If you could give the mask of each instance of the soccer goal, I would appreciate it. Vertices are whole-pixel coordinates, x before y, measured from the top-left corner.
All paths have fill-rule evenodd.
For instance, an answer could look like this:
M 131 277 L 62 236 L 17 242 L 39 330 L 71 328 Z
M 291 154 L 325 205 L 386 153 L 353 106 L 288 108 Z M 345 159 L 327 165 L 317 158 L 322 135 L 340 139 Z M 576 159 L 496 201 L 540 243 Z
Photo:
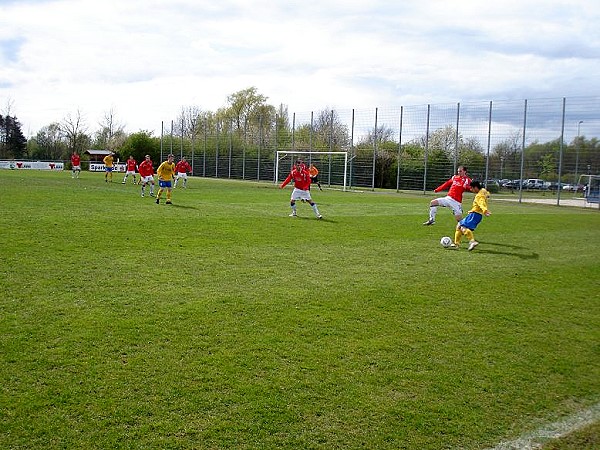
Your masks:
M 600 175 L 589 175 L 580 175 L 579 181 L 579 185 L 583 185 L 584 187 L 583 195 L 587 203 L 599 203 L 600 207 Z
M 326 185 L 327 187 L 340 186 L 344 192 L 347 188 L 347 179 L 348 157 L 347 152 L 328 152 L 294 151 L 277 151 L 276 155 L 274 181 L 276 184 L 282 181 L 286 178 L 295 162 L 298 158 L 302 158 L 307 166 L 314 165 L 319 171 L 318 177 L 321 185 Z

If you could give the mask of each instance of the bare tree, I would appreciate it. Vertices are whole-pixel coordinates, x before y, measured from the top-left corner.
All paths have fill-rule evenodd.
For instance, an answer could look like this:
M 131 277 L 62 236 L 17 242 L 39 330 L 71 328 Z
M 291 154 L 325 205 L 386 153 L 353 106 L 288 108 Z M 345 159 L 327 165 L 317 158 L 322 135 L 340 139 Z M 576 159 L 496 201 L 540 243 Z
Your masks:
M 122 146 L 127 136 L 124 130 L 124 125 L 117 120 L 113 107 L 109 111 L 105 112 L 103 119 L 99 124 L 101 129 L 96 134 L 96 144 L 99 146 L 111 151 L 115 151 Z
M 335 151 L 342 151 L 347 150 L 350 141 L 348 127 L 341 122 L 339 115 L 336 110 L 330 109 L 324 109 L 317 114 L 314 123 L 314 127 L 313 131 L 316 138 L 315 148 L 323 150 L 333 149 Z
M 174 124 L 174 134 L 192 139 L 200 132 L 199 127 L 206 114 L 199 106 L 187 106 L 181 108 L 180 114 Z
M 69 113 L 60 123 L 60 130 L 67 142 L 67 147 L 70 152 L 78 151 L 78 153 L 82 153 L 89 144 L 90 140 L 89 136 L 86 133 L 86 128 L 85 121 L 79 109 L 77 110 L 74 116 Z

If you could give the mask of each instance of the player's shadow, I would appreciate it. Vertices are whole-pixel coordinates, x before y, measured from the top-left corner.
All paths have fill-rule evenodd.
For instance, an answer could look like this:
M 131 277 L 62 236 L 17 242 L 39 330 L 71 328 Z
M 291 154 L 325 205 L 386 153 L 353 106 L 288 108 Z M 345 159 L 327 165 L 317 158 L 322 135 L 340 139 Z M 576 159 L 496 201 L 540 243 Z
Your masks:
M 488 242 L 480 241 L 480 244 L 484 244 L 487 246 L 489 245 L 507 249 L 508 250 L 498 250 L 478 247 L 476 251 L 480 253 L 503 255 L 517 257 L 524 260 L 534 260 L 539 259 L 539 254 L 534 252 L 527 252 L 528 249 L 525 247 L 503 243 Z
M 309 220 L 322 222 L 333 223 L 337 223 L 334 220 L 323 217 L 320 219 L 316 219 L 316 217 L 312 216 L 298 216 L 294 219 L 297 220 Z
M 171 205 L 167 205 L 172 208 L 188 209 L 192 209 L 197 210 L 198 208 L 194 206 L 184 205 L 177 204 L 173 204 Z

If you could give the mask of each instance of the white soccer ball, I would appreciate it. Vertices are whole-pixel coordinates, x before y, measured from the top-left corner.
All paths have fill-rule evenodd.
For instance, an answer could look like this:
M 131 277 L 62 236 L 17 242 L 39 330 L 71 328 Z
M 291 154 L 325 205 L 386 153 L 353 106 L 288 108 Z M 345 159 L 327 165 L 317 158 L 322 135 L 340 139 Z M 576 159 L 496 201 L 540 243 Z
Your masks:
M 447 248 L 448 247 L 452 244 L 452 240 L 450 237 L 446 236 L 445 236 L 441 238 L 440 243 L 443 247 Z

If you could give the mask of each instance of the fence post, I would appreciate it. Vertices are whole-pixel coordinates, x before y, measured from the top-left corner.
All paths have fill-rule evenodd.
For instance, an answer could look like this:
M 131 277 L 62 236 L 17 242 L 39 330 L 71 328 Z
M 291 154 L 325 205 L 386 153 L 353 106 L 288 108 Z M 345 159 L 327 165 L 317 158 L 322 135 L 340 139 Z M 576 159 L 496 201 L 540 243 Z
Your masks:
M 261 151 L 263 142 L 263 119 L 262 115 L 260 116 L 259 117 L 259 141 L 257 163 L 257 181 L 260 181 L 260 167 Z
M 353 107 L 352 111 L 351 122 L 351 132 L 350 153 L 351 151 L 350 158 L 350 168 L 349 166 L 350 172 L 349 177 L 348 188 L 351 189 L 352 183 L 352 172 L 354 157 L 354 139 L 355 117 L 355 111 Z
M 375 188 L 376 168 L 377 146 L 377 137 L 378 115 L 378 109 L 376 106 L 375 111 L 374 129 L 373 138 L 373 150 L 372 173 L 372 184 L 371 189 L 374 190 Z
M 399 133 L 398 151 L 397 156 L 397 176 L 396 191 L 399 192 L 400 186 L 400 163 L 401 159 L 402 139 L 403 117 L 403 106 L 401 106 L 400 110 Z
M 312 153 L 313 149 L 313 140 L 314 120 L 314 113 L 315 112 L 311 111 L 310 134 L 309 137 L 309 149 Z
M 173 154 L 173 135 L 174 123 L 172 119 L 171 122 L 170 139 L 170 154 Z
M 430 115 L 430 104 L 427 105 L 426 129 L 425 149 L 424 158 L 424 164 L 423 187 L 423 193 L 426 194 L 427 171 L 428 161 L 429 138 Z
M 160 160 L 159 165 L 163 160 L 163 145 L 164 127 L 164 121 L 161 121 L 161 129 L 160 148 Z
M 203 150 L 203 159 L 202 172 L 202 176 L 205 177 L 206 175 L 206 161 L 207 141 L 207 132 L 208 128 L 207 127 L 208 123 L 208 119 L 206 116 L 204 119 L 204 129 Z
M 488 127 L 488 132 L 487 149 L 486 162 L 484 182 L 484 186 L 487 188 L 488 175 L 489 171 L 489 160 L 490 156 L 491 138 L 492 116 L 492 102 L 491 100 L 489 104 Z
M 333 143 L 334 139 L 333 135 L 334 129 L 334 110 L 331 110 L 330 115 L 330 127 L 329 144 L 330 152 L 333 151 Z M 328 187 L 332 186 L 331 185 L 332 164 L 331 155 L 329 155 L 328 160 Z
M 233 120 L 230 120 L 229 127 L 229 137 L 228 135 L 229 140 L 228 144 L 229 148 L 228 153 L 228 178 L 231 178 L 232 155 L 233 139 L 232 135 L 233 131 Z
M 181 123 L 181 133 L 180 152 L 180 160 L 183 156 L 183 148 L 184 130 L 184 119 L 182 116 Z
M 296 115 L 294 111 L 292 118 L 292 151 L 296 150 L 295 149 L 295 121 Z
M 220 132 L 219 134 L 220 128 L 220 122 L 218 119 L 216 122 L 216 137 L 215 158 L 215 178 L 219 178 L 218 174 L 219 158 L 219 144 Z
M 527 110 L 528 102 L 526 98 L 524 101 L 523 128 L 523 134 L 521 152 L 520 176 L 519 183 L 519 203 L 522 203 L 522 187 L 523 189 L 522 183 L 524 172 L 524 153 L 526 141 L 527 114 Z
M 244 126 L 244 135 L 243 139 L 242 156 L 242 179 L 245 180 L 245 175 L 246 155 L 247 135 L 247 121 L 245 121 Z
M 557 206 L 560 206 L 561 184 L 560 181 L 561 181 L 562 169 L 563 155 L 564 139 L 565 119 L 566 103 L 566 99 L 567 98 L 563 97 L 562 111 L 562 115 L 561 132 L 559 146 L 559 159 L 557 191 Z
M 458 163 L 458 157 L 460 149 L 459 144 L 459 131 L 460 109 L 460 102 L 458 102 L 457 105 L 456 127 L 455 140 L 455 149 L 454 162 L 453 173 L 457 173 Z

